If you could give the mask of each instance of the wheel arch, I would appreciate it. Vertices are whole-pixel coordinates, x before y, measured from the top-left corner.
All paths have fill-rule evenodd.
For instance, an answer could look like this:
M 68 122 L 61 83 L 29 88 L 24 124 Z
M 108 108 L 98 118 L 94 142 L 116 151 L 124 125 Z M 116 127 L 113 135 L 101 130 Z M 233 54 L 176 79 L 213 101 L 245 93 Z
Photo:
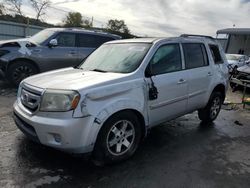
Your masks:
M 218 92 L 222 93 L 223 98 L 223 102 L 224 102 L 226 95 L 226 88 L 224 84 L 217 84 L 219 85 L 215 86 L 211 94 L 214 92 Z
M 37 68 L 38 72 L 40 72 L 40 68 L 35 61 L 32 60 L 27 58 L 17 58 L 15 59 L 10 61 L 7 66 L 6 69 L 7 71 L 9 67 L 16 62 L 21 61 L 23 61 L 29 63 L 33 65 Z
M 115 115 L 120 113 L 123 112 L 127 112 L 134 113 L 137 117 L 140 123 L 140 127 L 142 132 L 142 140 L 144 139 L 147 133 L 146 124 L 145 119 L 142 113 L 138 110 L 134 108 L 128 108 L 124 109 L 121 109 L 114 112 L 105 118 L 100 124 L 96 121 L 93 123 L 96 124 L 99 128 L 95 131 L 94 136 L 93 134 L 89 134 L 93 136 L 92 142 L 92 144 L 93 148 L 94 148 L 96 144 L 100 134 L 104 127 L 105 122 L 107 121 Z M 93 126 L 95 126 L 94 124 Z
M 97 140 L 98 136 L 100 133 L 103 127 L 104 123 L 114 116 L 115 115 L 116 115 L 122 112 L 126 112 L 135 114 L 138 119 L 140 123 L 140 126 L 142 133 L 143 136 L 144 134 L 143 138 L 146 134 L 146 124 L 145 119 L 142 113 L 136 109 L 130 108 L 125 109 L 119 110 L 111 114 L 103 121 L 102 125 L 98 131 L 97 136 L 96 134 L 96 138 Z

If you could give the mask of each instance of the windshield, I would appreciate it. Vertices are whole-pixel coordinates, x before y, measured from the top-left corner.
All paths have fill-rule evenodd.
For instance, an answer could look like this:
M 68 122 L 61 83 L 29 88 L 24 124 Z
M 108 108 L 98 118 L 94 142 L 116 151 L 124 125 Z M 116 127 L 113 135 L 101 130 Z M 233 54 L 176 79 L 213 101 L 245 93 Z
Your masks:
M 245 59 L 244 58 L 244 56 L 238 55 L 226 54 L 227 61 L 228 60 L 232 60 L 237 61 Z
M 90 55 L 80 67 L 82 69 L 85 71 L 94 71 L 107 72 L 124 73 L 128 73 L 132 72 L 138 68 L 151 45 L 152 44 L 144 43 L 121 43 L 119 44 L 104 44 Z
M 50 37 L 55 33 L 55 31 L 44 29 L 46 30 L 43 30 L 32 36 L 30 39 L 34 42 L 38 44 L 41 44 L 42 43 Z

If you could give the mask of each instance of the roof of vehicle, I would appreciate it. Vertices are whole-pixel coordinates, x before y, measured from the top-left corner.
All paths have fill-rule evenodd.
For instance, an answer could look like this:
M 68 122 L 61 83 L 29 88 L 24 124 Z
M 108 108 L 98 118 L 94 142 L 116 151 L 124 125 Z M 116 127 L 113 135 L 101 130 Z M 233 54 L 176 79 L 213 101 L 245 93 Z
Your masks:
M 156 41 L 157 40 L 162 39 L 160 38 L 134 38 L 130 39 L 126 39 L 113 41 L 107 42 L 110 43 L 152 43 Z
M 84 33 L 98 35 L 106 36 L 115 38 L 116 39 L 121 39 L 122 37 L 118 35 L 113 34 L 101 31 L 102 30 L 89 30 L 82 28 L 47 28 L 47 30 L 58 31 L 65 31 L 75 33 Z
M 238 57 L 242 57 L 247 55 L 239 54 L 229 54 L 227 53 L 226 55 Z
M 163 41 L 169 42 L 174 41 L 174 42 L 182 40 L 183 42 L 183 38 L 186 41 L 191 41 L 200 42 L 209 41 L 216 42 L 212 37 L 199 35 L 183 35 L 179 37 L 163 37 L 145 38 L 135 38 L 131 39 L 117 40 L 108 42 L 106 42 L 110 44 L 113 43 L 155 43 Z
M 250 28 L 227 28 L 225 29 L 219 30 L 218 29 L 217 34 L 250 34 Z

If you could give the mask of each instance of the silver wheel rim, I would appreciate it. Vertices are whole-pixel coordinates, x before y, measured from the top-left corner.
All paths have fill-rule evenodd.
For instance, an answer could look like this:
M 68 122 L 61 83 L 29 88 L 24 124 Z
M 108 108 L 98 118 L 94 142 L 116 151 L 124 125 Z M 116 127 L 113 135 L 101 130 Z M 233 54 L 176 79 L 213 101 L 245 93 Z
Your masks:
M 28 66 L 22 65 L 24 66 L 20 66 L 16 68 L 13 72 L 13 79 L 15 82 L 19 82 L 25 78 L 32 75 L 33 74 L 33 70 Z
M 135 136 L 135 130 L 134 126 L 130 121 L 126 120 L 120 120 L 113 125 L 108 133 L 107 139 L 106 142 L 108 150 L 110 153 L 117 156 L 122 155 L 128 151 L 131 147 L 133 144 Z
M 210 115 L 211 119 L 214 119 L 218 114 L 220 110 L 221 102 L 219 97 L 218 97 L 214 98 L 214 99 L 212 103 L 212 105 L 210 111 Z

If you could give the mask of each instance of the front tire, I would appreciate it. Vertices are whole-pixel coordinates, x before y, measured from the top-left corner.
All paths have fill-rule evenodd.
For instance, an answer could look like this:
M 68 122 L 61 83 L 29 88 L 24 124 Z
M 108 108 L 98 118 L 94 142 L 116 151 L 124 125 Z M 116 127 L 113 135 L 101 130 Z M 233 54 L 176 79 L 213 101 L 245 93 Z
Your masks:
M 9 82 L 11 82 L 13 85 L 18 86 L 21 81 L 26 78 L 30 76 L 38 73 L 38 71 L 37 67 L 30 63 L 25 61 L 15 61 L 8 67 L 7 71 L 7 75 L 6 75 Z
M 96 144 L 94 150 L 93 155 L 94 163 L 97 165 L 101 165 L 120 162 L 127 159 L 133 155 L 138 147 L 141 139 L 141 132 L 140 123 L 137 117 L 133 112 L 123 111 L 112 116 L 105 122 L 98 136 Z
M 222 94 L 219 92 L 213 92 L 210 97 L 209 101 L 205 108 L 199 110 L 198 113 L 199 119 L 204 122 L 210 122 L 214 121 L 217 117 L 220 111 L 223 100 Z

